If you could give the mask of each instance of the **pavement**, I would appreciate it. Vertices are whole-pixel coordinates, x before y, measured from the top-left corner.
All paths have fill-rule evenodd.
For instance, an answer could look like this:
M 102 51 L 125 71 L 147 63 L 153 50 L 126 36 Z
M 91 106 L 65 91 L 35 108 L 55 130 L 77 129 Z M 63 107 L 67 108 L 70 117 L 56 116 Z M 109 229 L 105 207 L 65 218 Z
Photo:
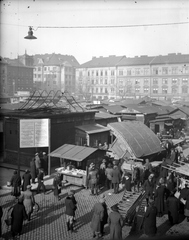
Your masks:
M 45 177 L 44 183 L 47 189 L 46 194 L 35 194 L 35 200 L 39 205 L 40 208 L 38 212 L 33 214 L 30 222 L 24 221 L 22 234 L 19 239 L 23 240 L 27 239 L 32 240 L 57 240 L 61 239 L 68 240 L 88 240 L 93 239 L 90 224 L 92 218 L 92 214 L 91 210 L 100 197 L 98 196 L 91 196 L 89 190 L 84 188 L 72 185 L 67 185 L 63 187 L 60 196 L 61 197 L 60 202 L 56 200 L 51 189 L 53 179 L 53 175 Z M 167 213 L 162 217 L 157 219 L 157 236 L 153 238 L 155 239 L 184 238 L 189 239 L 189 221 L 188 223 L 184 217 L 180 216 L 180 223 L 176 225 L 171 226 L 168 220 Z M 10 188 L 5 185 L 0 188 L 0 204 L 3 208 L 2 227 L 2 239 L 11 239 L 10 227 L 5 224 L 5 220 L 8 214 L 8 209 L 15 204 L 15 200 L 10 194 Z M 75 196 L 78 203 L 78 208 L 76 212 L 76 222 L 74 226 L 74 233 L 67 232 L 64 200 L 69 190 L 75 190 Z M 124 192 L 122 191 L 117 194 L 108 194 L 113 192 L 111 190 L 102 192 L 106 195 L 106 203 L 108 207 L 108 212 L 110 212 L 110 207 L 121 200 Z M 146 235 L 142 232 L 135 236 L 130 236 L 129 233 L 132 226 L 125 225 L 122 230 L 123 239 L 146 239 Z M 109 239 L 109 229 L 108 225 L 105 225 L 105 234 L 103 239 Z M 6 172 L 3 174 L 8 176 L 7 171 L 12 174 L 12 170 L 1 167 L 0 168 L 1 173 Z M 32 188 L 36 190 L 37 184 L 33 184 Z

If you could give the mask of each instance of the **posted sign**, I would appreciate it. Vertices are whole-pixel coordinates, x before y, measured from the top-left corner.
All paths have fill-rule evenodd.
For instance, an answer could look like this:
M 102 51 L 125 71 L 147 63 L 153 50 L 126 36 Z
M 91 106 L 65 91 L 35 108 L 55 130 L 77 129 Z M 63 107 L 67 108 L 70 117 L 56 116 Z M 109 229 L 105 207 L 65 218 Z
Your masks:
M 20 122 L 20 148 L 41 147 L 48 147 L 49 145 L 49 119 L 21 119 Z

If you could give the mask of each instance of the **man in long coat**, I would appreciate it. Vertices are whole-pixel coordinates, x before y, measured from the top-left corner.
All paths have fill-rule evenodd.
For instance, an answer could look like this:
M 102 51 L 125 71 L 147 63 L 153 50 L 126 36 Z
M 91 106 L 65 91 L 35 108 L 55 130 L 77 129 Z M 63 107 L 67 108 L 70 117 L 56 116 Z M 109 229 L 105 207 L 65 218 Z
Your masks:
M 170 195 L 167 200 L 168 216 L 169 222 L 170 220 L 171 225 L 177 224 L 179 221 L 179 200 L 174 196 L 174 192 L 172 191 L 170 194 Z
M 145 192 L 145 194 L 147 205 L 148 205 L 149 198 L 153 198 L 154 184 L 153 180 L 153 176 L 151 174 L 146 181 L 145 179 L 144 185 L 143 183 L 143 188 Z
M 149 206 L 148 206 L 144 215 L 144 232 L 147 236 L 151 237 L 155 236 L 156 232 L 157 232 L 156 221 L 157 210 L 155 206 L 154 207 L 154 202 L 150 197 L 149 199 Z
M 159 183 L 157 186 L 157 188 L 156 188 L 154 196 L 155 200 L 155 205 L 157 209 L 157 215 L 158 217 L 162 217 L 163 214 L 165 210 L 164 201 L 166 189 L 165 187 L 163 178 L 160 178 Z
M 118 193 L 119 185 L 119 184 L 121 180 L 121 174 L 120 170 L 117 165 L 114 165 L 112 173 L 112 182 L 114 190 L 115 195 L 116 194 Z
M 112 210 L 112 211 L 109 215 L 108 219 L 108 223 L 110 228 L 110 240 L 122 240 L 122 231 L 123 221 L 122 217 L 119 212 L 118 209 L 117 205 L 116 205 L 111 208 Z
M 99 202 L 95 204 L 92 210 L 93 214 L 93 216 L 91 222 L 91 226 L 90 224 L 93 233 L 93 237 L 94 239 L 97 235 L 97 237 L 101 237 L 101 232 L 100 234 L 101 230 L 102 223 L 104 216 L 104 208 L 102 204 L 105 200 L 102 198 L 100 198 Z
M 11 230 L 13 238 L 17 235 L 20 235 L 22 230 L 23 221 L 28 218 L 27 217 L 27 216 L 25 208 L 23 204 L 23 196 L 20 196 L 18 199 L 18 203 L 14 206 L 11 214 L 12 219 L 11 226 Z
M 75 212 L 76 204 L 74 204 L 72 197 L 73 196 L 73 192 L 71 190 L 70 192 L 69 190 L 68 195 L 65 200 L 65 204 L 66 210 L 65 212 L 66 216 L 67 230 L 69 231 L 70 229 L 72 233 L 73 231 L 73 224 Z
M 30 182 L 32 178 L 30 173 L 28 169 L 26 169 L 25 172 L 22 177 L 23 181 L 22 187 L 22 191 L 26 191 L 27 190 L 27 186 L 31 184 L 31 182 Z

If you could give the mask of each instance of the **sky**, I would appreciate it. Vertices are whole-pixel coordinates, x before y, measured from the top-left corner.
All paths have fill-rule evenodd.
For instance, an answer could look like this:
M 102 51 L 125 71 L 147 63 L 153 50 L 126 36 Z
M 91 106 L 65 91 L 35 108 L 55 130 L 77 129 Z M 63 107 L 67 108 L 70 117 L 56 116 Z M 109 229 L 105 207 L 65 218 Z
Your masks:
M 65 55 L 73 55 L 80 64 L 90 61 L 93 56 L 100 57 L 100 56 L 107 57 L 111 55 L 131 57 L 145 55 L 151 56 L 162 55 L 166 55 L 170 53 L 176 53 L 189 54 L 189 0 L 140 0 L 136 1 L 130 0 L 85 0 L 81 1 L 77 0 L 52 0 L 15 0 L 11 1 L 5 0 L 1 0 L 1 4 L 0 55 L 3 57 L 14 58 L 27 52 L 28 55 L 51 53 L 59 53 Z M 33 35 L 38 38 L 35 40 L 28 40 L 24 39 L 28 32 L 30 25 L 33 29 Z M 170 23 L 175 23 L 170 25 L 161 25 Z

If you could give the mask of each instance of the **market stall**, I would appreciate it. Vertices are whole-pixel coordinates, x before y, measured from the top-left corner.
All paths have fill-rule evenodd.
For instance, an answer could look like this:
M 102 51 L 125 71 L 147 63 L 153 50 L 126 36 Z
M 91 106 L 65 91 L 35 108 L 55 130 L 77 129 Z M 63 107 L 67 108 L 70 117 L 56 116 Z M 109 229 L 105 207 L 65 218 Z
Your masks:
M 52 157 L 59 158 L 60 160 L 60 166 L 54 170 L 58 171 L 62 176 L 62 180 L 72 184 L 75 185 L 87 187 L 87 183 L 88 167 L 92 161 L 95 164 L 102 160 L 105 155 L 106 151 L 96 148 L 67 144 L 64 144 L 64 145 L 55 150 L 48 155 Z

